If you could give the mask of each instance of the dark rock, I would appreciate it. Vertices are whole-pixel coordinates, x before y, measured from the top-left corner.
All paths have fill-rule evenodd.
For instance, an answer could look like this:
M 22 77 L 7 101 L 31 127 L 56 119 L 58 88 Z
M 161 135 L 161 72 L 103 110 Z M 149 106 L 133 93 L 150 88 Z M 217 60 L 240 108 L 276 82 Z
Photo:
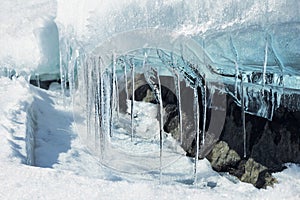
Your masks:
M 236 168 L 238 164 L 241 159 L 240 157 L 234 150 L 230 149 L 227 143 L 223 141 L 220 141 L 215 145 L 213 149 L 207 157 L 207 158 L 211 163 L 212 167 L 217 171 L 221 172 L 228 171 L 233 168 Z
M 174 134 L 172 136 L 176 138 L 177 139 L 179 139 L 178 135 L 180 134 L 175 134 L 175 129 L 177 131 L 178 131 L 179 125 L 179 115 L 177 107 L 177 105 L 173 104 L 169 104 L 165 106 L 164 111 L 165 109 L 164 116 L 164 131 L 169 133 L 173 132 Z
M 268 186 L 272 186 L 278 181 L 273 177 L 272 177 L 268 170 L 268 168 L 264 166 L 259 163 L 257 163 L 254 159 L 250 158 L 245 164 L 244 169 L 245 167 L 245 172 L 240 179 L 244 182 L 252 183 L 255 187 L 260 188 L 265 188 Z
M 31 79 L 30 82 L 30 84 L 35 86 L 38 87 L 42 88 L 43 89 L 48 90 L 51 84 L 51 83 L 56 82 L 60 83 L 60 80 L 55 80 L 39 81 L 39 82 L 36 80 Z
M 227 111 L 225 123 L 220 139 L 220 141 L 226 142 L 231 150 L 234 150 L 243 160 L 239 163 L 237 167 L 228 168 L 228 164 L 224 162 L 224 165 L 216 167 L 213 159 L 212 161 L 212 165 L 216 171 L 228 171 L 232 174 L 238 177 L 243 181 L 251 183 L 259 188 L 264 188 L 267 186 L 271 186 L 276 182 L 271 175 L 271 172 L 277 172 L 284 169 L 284 163 L 290 162 L 295 163 L 300 163 L 300 136 L 299 132 L 300 128 L 300 112 L 295 111 L 291 111 L 280 106 L 274 113 L 272 121 L 259 117 L 248 114 L 245 115 L 246 121 L 246 156 L 244 159 L 244 147 L 243 132 L 241 112 L 241 108 L 236 105 L 230 97 L 228 97 L 227 106 Z M 220 151 L 228 152 L 228 148 L 224 145 Z M 218 165 L 222 165 L 220 161 Z

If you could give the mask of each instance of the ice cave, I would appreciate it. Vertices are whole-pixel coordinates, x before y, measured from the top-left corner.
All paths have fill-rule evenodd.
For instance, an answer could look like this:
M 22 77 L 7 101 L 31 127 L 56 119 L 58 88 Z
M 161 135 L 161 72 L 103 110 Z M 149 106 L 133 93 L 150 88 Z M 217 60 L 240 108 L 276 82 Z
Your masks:
M 100 164 L 123 175 L 134 175 L 143 179 L 155 179 L 162 183 L 167 179 L 172 179 L 172 173 L 182 173 L 180 181 L 195 184 L 201 179 L 199 159 L 209 159 L 213 169 L 221 173 L 228 172 L 243 181 L 248 182 L 259 188 L 264 188 L 275 183 L 272 173 L 283 170 L 285 163 L 300 163 L 300 2 L 296 0 L 275 1 L 271 0 L 258 1 L 254 0 L 244 1 L 237 0 L 225 1 L 146 0 L 106 1 L 83 1 L 77 0 L 71 5 L 66 1 L 58 1 L 56 12 L 33 22 L 34 30 L 30 35 L 36 42 L 32 52 L 38 59 L 33 65 L 27 60 L 34 59 L 28 55 L 21 61 L 7 52 L 0 52 L 0 74 L 8 77 L 23 76 L 35 86 L 47 89 L 52 82 L 59 81 L 62 93 L 66 98 L 63 103 L 72 105 L 76 129 L 81 140 L 98 159 Z M 194 167 L 190 169 L 179 169 L 177 163 L 182 159 L 188 157 L 192 160 Z M 22 29 L 27 30 L 28 24 Z M 179 181 L 177 176 L 173 181 Z M 26 55 L 26 51 L 19 54 Z M 69 12 L 64 12 L 67 7 Z

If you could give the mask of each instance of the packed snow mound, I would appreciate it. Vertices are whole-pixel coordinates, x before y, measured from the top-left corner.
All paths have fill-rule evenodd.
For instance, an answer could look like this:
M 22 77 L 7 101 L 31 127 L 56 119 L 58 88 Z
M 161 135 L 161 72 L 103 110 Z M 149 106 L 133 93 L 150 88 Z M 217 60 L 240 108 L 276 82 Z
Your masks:
M 1 84 L 0 87 L 0 97 L 1 95 L 0 104 L 0 139 L 1 153 L 0 157 L 1 163 L 6 162 L 27 163 L 29 156 L 29 148 L 26 144 L 27 142 L 30 143 L 29 139 L 26 133 L 32 128 L 34 128 L 29 119 L 30 111 L 29 113 L 30 106 L 33 101 L 33 95 L 26 80 L 22 78 L 15 80 L 11 80 L 5 77 L 0 77 Z
M 54 22 L 57 7 L 55 1 L 45 0 L 40 1 L 34 0 L 30 0 L 25 2 L 17 1 L 4 0 L 1 1 L 0 24 L 0 36 L 1 34 L 0 42 L 1 46 L 0 51 L 0 74 L 4 73 L 4 70 L 14 70 L 19 74 L 23 72 L 28 75 L 33 74 L 43 74 L 47 73 L 52 74 L 59 74 L 59 54 L 58 31 L 56 24 Z

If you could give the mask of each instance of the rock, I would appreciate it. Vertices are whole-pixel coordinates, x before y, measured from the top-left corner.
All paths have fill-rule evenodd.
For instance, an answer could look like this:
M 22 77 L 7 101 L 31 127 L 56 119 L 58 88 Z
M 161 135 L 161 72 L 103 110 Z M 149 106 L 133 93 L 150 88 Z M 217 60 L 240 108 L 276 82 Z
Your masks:
M 151 90 L 150 86 L 147 84 L 145 85 L 143 85 L 137 88 L 134 93 L 135 95 L 135 99 L 136 101 L 140 101 L 152 103 L 156 103 L 156 100 L 154 95 L 152 91 Z
M 238 164 L 241 159 L 239 155 L 233 150 L 231 150 L 226 142 L 222 141 L 220 141 L 215 145 L 213 149 L 207 157 L 208 160 L 210 161 L 213 168 L 214 169 L 219 172 L 230 171 L 230 169 L 235 168 L 236 168 Z
M 263 188 L 276 182 L 271 175 L 271 173 L 280 171 L 284 169 L 284 164 L 289 162 L 296 163 L 300 163 L 300 136 L 299 132 L 300 128 L 300 111 L 292 111 L 281 106 L 274 112 L 274 115 L 272 121 L 246 113 L 245 118 L 246 116 L 246 157 L 241 160 L 237 167 L 228 168 L 227 163 L 223 163 L 224 166 L 218 166 L 222 164 L 220 161 L 217 166 L 215 162 L 212 158 L 212 164 L 215 170 L 220 171 L 227 171 L 231 174 L 235 175 L 243 181 L 251 183 L 259 188 Z M 241 116 L 241 109 L 233 101 L 230 97 L 228 97 L 227 104 L 227 111 L 225 123 L 222 133 L 219 140 L 227 143 L 230 149 L 234 151 L 242 158 L 244 155 L 244 147 L 243 130 Z M 228 151 L 227 147 L 223 147 L 224 151 Z
M 245 164 L 244 169 L 245 167 L 245 172 L 240 179 L 244 182 L 252 183 L 255 187 L 260 188 L 265 188 L 268 186 L 273 186 L 275 182 L 276 184 L 277 182 L 277 180 L 273 177 L 271 175 L 268 171 L 267 167 L 264 166 L 256 162 L 254 159 L 250 158 Z
M 227 143 L 222 140 L 215 145 L 213 149 L 207 157 L 211 164 L 213 169 L 219 172 L 227 172 L 238 177 L 241 181 L 253 184 L 256 188 L 265 188 L 268 186 L 273 186 L 277 182 L 275 178 L 269 172 L 268 168 L 257 162 L 252 158 L 247 159 L 249 160 L 241 160 L 241 158 L 234 150 L 230 149 Z
M 179 139 L 178 135 L 180 134 L 175 132 L 178 131 L 179 125 L 179 115 L 177 107 L 177 105 L 171 104 L 167 104 L 164 109 L 164 131 L 168 132 L 169 133 L 174 133 L 171 135 L 177 139 Z

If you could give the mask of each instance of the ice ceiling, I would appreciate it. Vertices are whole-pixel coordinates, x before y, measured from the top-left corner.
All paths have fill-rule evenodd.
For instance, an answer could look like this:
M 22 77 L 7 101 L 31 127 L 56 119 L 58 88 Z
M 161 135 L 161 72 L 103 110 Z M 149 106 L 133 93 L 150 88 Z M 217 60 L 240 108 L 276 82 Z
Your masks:
M 139 58 L 139 63 L 143 63 L 147 47 L 161 50 L 162 54 L 157 53 L 158 60 L 152 59 L 151 64 L 160 65 L 167 62 L 171 64 L 172 56 L 176 50 L 178 55 L 185 53 L 184 60 L 198 67 L 197 71 L 208 79 L 212 77 L 206 73 L 211 73 L 221 82 L 228 86 L 225 91 L 235 97 L 237 103 L 241 105 L 241 85 L 242 83 L 245 96 L 246 112 L 267 118 L 272 120 L 273 110 L 282 104 L 292 109 L 297 109 L 299 103 L 293 96 L 290 98 L 282 98 L 282 96 L 297 93 L 300 87 L 299 69 L 300 65 L 300 17 L 299 12 L 300 4 L 297 0 L 279 1 L 242 1 L 234 0 L 225 2 L 220 0 L 214 1 L 187 1 L 175 0 L 139 1 L 135 0 L 121 1 L 105 1 L 98 3 L 91 1 L 85 2 L 78 0 L 71 6 L 69 14 L 63 11 L 69 6 L 68 1 L 59 1 L 58 6 L 57 22 L 60 30 L 60 37 L 75 49 L 79 49 L 86 55 L 95 55 L 110 60 L 113 56 L 117 57 L 132 53 Z M 198 50 L 195 50 L 184 42 L 189 40 L 196 44 Z M 145 32 L 144 36 L 126 35 L 136 31 Z M 147 34 L 157 28 L 157 35 Z M 185 67 L 186 73 L 191 74 L 190 67 Z M 104 67 L 112 67 L 111 63 L 107 62 Z M 195 61 L 195 56 L 202 61 Z M 67 48 L 63 47 L 62 52 Z M 169 43 L 166 48 L 165 43 Z M 129 52 L 121 51 L 125 49 Z M 164 67 L 159 70 L 163 71 Z

